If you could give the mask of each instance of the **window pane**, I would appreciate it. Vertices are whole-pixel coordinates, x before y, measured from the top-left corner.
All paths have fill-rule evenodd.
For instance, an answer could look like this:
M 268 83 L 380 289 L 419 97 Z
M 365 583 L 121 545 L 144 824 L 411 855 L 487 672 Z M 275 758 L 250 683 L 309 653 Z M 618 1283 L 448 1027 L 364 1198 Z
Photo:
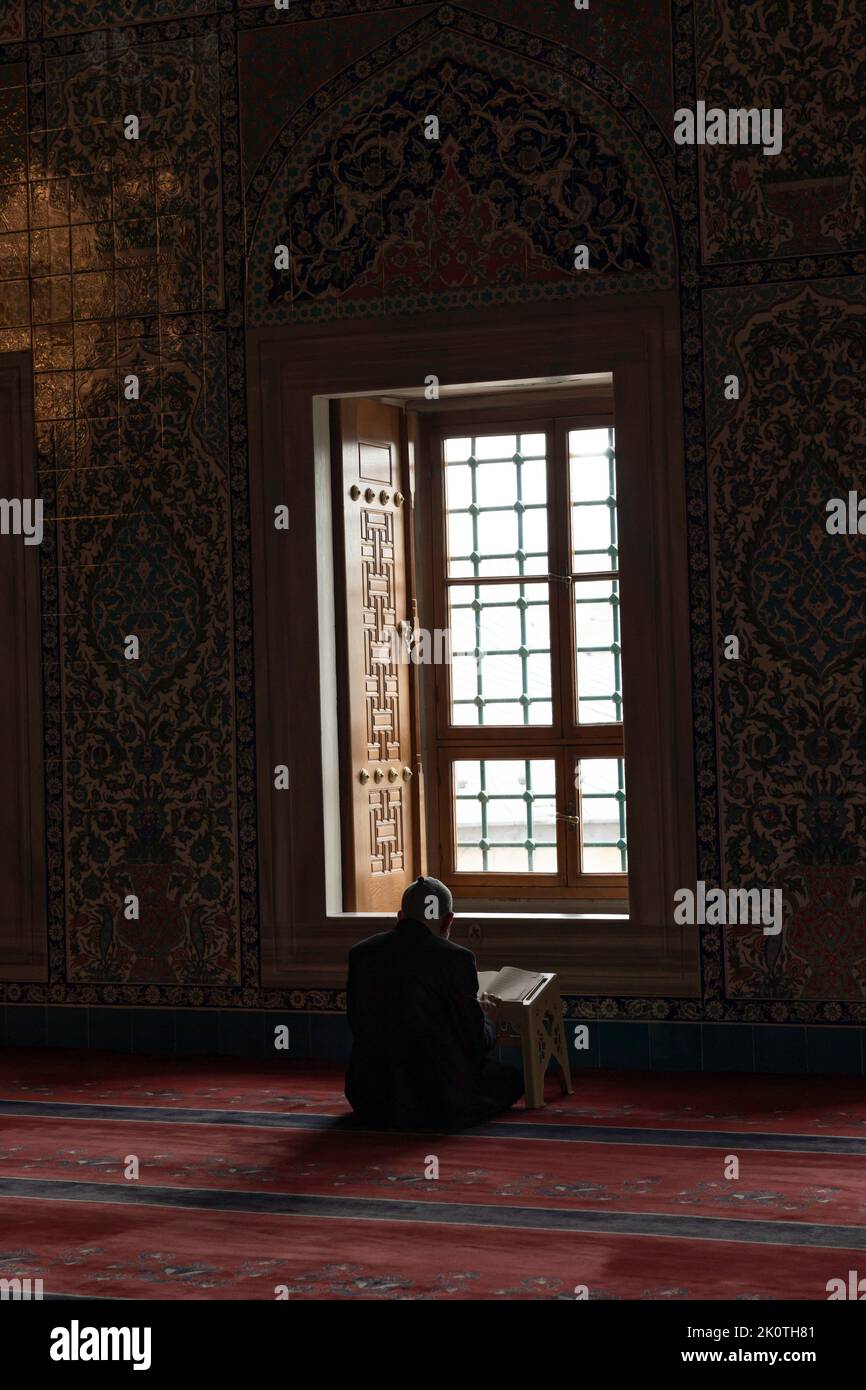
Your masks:
M 517 465 L 510 459 L 505 462 L 489 462 L 478 466 L 475 471 L 476 489 L 476 500 L 481 508 L 500 507 L 505 501 L 512 504 L 517 495 L 516 478 Z M 467 465 L 466 472 L 471 473 Z
M 570 458 L 571 488 L 571 503 L 597 502 L 610 496 L 610 477 L 609 460 L 606 454 L 599 455 L 579 456 L 572 454 Z M 455 466 L 454 472 L 468 472 L 467 468 L 459 471 Z
M 618 569 L 616 497 L 616 474 L 613 429 L 577 429 L 569 431 L 569 466 L 573 567 L 575 573 Z
M 622 657 L 618 582 L 578 581 L 580 573 L 618 569 L 618 542 L 614 429 L 569 430 L 569 467 L 572 559 L 574 583 L 578 723 L 586 724 L 619 723 L 623 718 L 622 695 Z
M 444 440 L 444 454 L 446 464 L 465 462 L 472 451 L 472 438 L 464 437 L 460 438 L 452 437 Z
M 578 723 L 617 723 L 622 721 L 622 675 L 618 581 L 597 581 L 588 580 L 574 582 L 575 620 L 577 668 Z
M 463 872 L 530 873 L 556 873 L 555 764 L 553 759 L 487 759 L 458 761 L 453 764 L 453 788 L 456 834 L 456 869 Z
M 484 509 L 479 508 L 476 520 L 477 541 L 473 547 L 481 558 L 480 572 L 492 575 L 519 574 L 517 551 L 519 547 L 518 518 L 513 509 L 493 508 Z
M 449 510 L 468 509 L 472 502 L 472 471 L 468 465 L 455 464 L 448 467 L 446 475 L 447 481 L 447 499 Z
M 577 765 L 577 778 L 579 787 L 581 866 L 583 873 L 627 873 L 626 805 L 624 760 L 620 758 L 582 759 Z
M 548 559 L 545 434 L 514 434 L 449 438 L 444 441 L 446 493 L 446 530 L 447 572 L 450 577 L 544 574 L 549 570 Z
M 549 585 L 540 582 L 502 585 L 481 584 L 449 586 L 449 623 L 451 634 L 451 723 L 458 725 L 548 724 L 552 721 L 549 607 Z
M 449 513 L 449 542 L 454 556 L 464 556 L 468 558 L 472 551 L 474 543 L 474 531 L 471 515 L 467 512 Z M 474 572 L 470 566 L 469 572 L 470 576 Z
M 583 429 L 576 429 L 570 432 L 569 447 L 571 455 L 582 455 L 600 454 L 607 450 L 611 443 L 610 436 L 613 432 L 606 427 L 605 428 Z
M 599 502 L 595 501 L 572 505 L 572 541 L 574 548 L 574 572 L 586 572 L 616 569 L 616 521 L 615 514 L 605 501 Z
M 475 437 L 472 452 L 478 461 L 500 460 L 506 458 L 511 458 L 515 451 L 516 435 L 506 434 L 497 436 L 493 435 Z
M 547 483 L 546 461 L 543 454 L 540 458 L 525 458 L 520 470 L 521 480 L 522 500 L 527 504 L 545 504 Z
M 547 573 L 538 566 L 547 563 L 547 520 L 546 509 L 528 507 L 523 514 L 523 527 L 522 544 L 527 556 L 525 572 L 532 573 Z

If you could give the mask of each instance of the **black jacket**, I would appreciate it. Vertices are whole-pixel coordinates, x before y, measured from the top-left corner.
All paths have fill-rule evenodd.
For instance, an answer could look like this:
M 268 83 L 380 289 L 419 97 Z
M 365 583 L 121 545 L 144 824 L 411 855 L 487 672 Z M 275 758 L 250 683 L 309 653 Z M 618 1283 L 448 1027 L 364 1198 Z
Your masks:
M 473 953 L 433 933 L 425 924 L 404 918 L 392 929 L 356 944 L 349 953 L 348 1018 L 353 1035 L 353 1048 L 346 1079 L 346 1094 L 360 1120 L 398 1127 L 454 1126 L 471 1122 L 475 1116 L 482 1067 L 497 1034 L 478 1002 L 478 979 Z

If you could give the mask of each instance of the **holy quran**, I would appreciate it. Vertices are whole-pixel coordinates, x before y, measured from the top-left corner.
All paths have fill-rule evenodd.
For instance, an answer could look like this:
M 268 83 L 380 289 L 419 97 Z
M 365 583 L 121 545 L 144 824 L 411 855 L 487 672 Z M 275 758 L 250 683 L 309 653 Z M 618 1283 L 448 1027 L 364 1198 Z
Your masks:
M 516 967 L 505 967 L 497 971 L 479 972 L 479 999 L 486 997 L 495 1003 L 518 1003 L 527 1004 L 535 997 L 545 983 L 550 979 L 549 975 L 524 971 Z

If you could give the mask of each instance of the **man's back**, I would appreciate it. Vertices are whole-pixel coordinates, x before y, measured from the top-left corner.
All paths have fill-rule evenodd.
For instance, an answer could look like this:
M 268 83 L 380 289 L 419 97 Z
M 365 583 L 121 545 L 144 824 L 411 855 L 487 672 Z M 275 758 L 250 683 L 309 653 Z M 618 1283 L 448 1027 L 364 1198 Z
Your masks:
M 349 955 L 348 1016 L 354 1042 L 345 1091 L 359 1118 L 371 1123 L 402 1127 L 464 1124 L 474 1119 L 478 1078 L 495 1034 L 477 1001 L 477 974 L 472 953 L 429 930 L 423 923 L 404 918 L 393 930 L 365 940 L 354 947 Z

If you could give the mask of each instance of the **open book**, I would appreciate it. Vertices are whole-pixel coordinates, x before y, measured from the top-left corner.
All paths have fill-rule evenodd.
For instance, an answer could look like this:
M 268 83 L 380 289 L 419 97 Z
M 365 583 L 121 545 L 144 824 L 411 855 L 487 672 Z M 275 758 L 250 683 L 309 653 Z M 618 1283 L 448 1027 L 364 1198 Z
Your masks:
M 515 967 L 506 967 L 496 971 L 479 972 L 479 997 L 486 995 L 495 1002 L 508 1002 L 523 1003 L 528 1001 L 550 977 L 550 975 L 528 972 Z

